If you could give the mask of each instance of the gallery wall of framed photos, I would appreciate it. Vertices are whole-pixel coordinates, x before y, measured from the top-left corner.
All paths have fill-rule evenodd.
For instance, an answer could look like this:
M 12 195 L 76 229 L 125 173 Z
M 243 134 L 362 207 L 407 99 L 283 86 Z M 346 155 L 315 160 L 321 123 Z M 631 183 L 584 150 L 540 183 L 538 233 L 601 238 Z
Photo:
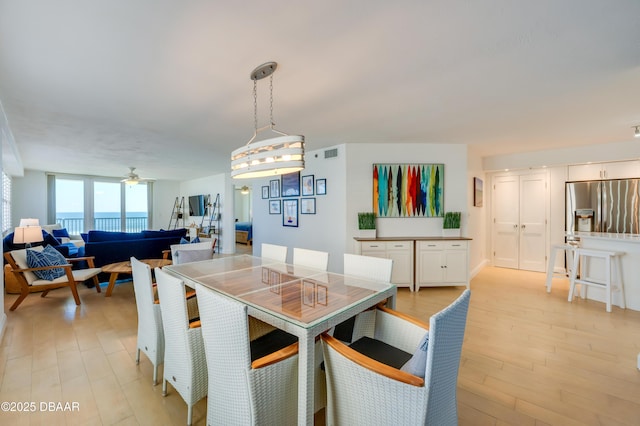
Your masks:
M 327 178 L 316 179 L 314 174 L 301 174 L 301 172 L 294 172 L 269 180 L 269 185 L 265 185 L 261 187 L 261 198 L 267 201 L 268 205 L 267 208 L 270 215 L 282 215 L 282 226 L 287 227 L 299 227 L 300 215 L 315 215 L 317 211 L 317 197 L 327 195 Z

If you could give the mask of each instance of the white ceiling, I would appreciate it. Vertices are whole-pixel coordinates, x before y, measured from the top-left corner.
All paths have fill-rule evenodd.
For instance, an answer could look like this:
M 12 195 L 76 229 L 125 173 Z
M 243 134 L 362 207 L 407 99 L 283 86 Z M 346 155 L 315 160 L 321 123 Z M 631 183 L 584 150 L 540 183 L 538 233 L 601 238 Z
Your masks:
M 274 76 L 274 117 L 278 130 L 305 134 L 308 151 L 342 143 L 379 142 L 473 143 L 483 156 L 561 147 L 633 140 L 631 125 L 640 124 L 640 0 L 551 0 L 533 1 L 495 0 L 420 0 L 416 1 L 344 0 L 303 1 L 65 0 L 0 0 L 0 98 L 25 169 L 123 177 L 133 165 L 141 176 L 165 179 L 190 179 L 228 171 L 230 153 L 253 135 L 253 84 L 248 75 L 258 64 L 273 60 L 280 64 Z M 258 82 L 259 126 L 268 123 L 268 79 Z

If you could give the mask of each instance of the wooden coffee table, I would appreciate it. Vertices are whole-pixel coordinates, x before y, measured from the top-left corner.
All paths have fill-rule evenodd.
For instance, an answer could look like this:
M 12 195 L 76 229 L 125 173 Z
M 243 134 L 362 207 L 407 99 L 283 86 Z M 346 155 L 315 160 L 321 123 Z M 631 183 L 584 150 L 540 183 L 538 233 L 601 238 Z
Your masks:
M 115 286 L 116 281 L 119 274 L 124 273 L 131 274 L 132 272 L 131 261 L 124 261 L 101 266 L 102 272 L 110 273 L 109 283 L 104 297 L 110 297 Z M 145 263 L 153 269 L 157 267 L 161 267 L 171 265 L 173 261 L 166 259 L 144 259 L 140 261 Z

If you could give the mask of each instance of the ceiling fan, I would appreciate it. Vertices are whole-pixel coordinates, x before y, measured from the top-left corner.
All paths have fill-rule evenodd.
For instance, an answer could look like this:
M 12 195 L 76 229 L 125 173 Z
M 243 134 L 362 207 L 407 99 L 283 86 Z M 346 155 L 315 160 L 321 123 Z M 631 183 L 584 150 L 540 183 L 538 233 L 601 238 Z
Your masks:
M 135 172 L 136 167 L 129 167 L 130 171 L 125 179 L 123 179 L 120 181 L 128 185 L 137 185 L 138 183 L 155 181 L 155 179 L 149 178 L 142 178 L 136 173 Z

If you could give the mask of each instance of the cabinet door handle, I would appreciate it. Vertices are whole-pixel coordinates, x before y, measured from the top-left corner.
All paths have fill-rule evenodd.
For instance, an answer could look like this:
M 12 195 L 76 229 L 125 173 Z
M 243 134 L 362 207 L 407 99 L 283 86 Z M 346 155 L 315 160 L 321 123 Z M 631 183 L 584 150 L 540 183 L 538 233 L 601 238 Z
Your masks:
M 426 246 L 431 247 L 436 247 L 436 245 L 434 244 L 429 244 Z
M 452 244 L 452 247 L 459 247 L 462 245 L 460 244 Z

